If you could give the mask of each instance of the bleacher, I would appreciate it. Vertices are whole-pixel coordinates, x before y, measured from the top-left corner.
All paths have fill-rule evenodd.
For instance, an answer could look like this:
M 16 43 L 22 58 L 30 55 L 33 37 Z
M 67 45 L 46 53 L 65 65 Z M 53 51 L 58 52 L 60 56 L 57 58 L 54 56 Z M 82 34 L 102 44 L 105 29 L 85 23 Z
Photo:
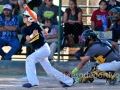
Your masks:
M 79 45 L 75 45 L 72 47 L 65 47 L 64 50 L 60 51 L 57 52 L 60 52 L 61 61 L 62 59 L 63 61 L 69 59 L 69 58 L 74 59 L 76 59 L 74 57 L 74 53 L 79 49 Z M 25 60 L 25 59 L 28 55 L 32 53 L 32 52 L 31 48 L 29 44 L 23 44 L 22 47 L 23 51 L 20 53 L 15 53 L 17 54 L 13 55 L 12 60 L 18 60 L 16 59 L 21 60 Z M 99 6 L 90 6 L 80 5 L 77 7 L 84 8 L 96 8 Z M 87 18 L 85 17 L 91 17 L 91 14 L 84 14 L 83 12 L 83 17 Z M 68 8 L 68 5 L 65 5 L 61 7 L 64 12 L 63 8 L 64 10 L 67 6 Z M 22 36 L 20 33 L 18 36 L 19 40 L 21 40 Z M 88 24 L 84 23 L 84 26 L 90 26 L 90 24 Z M 57 58 L 58 53 L 55 53 L 55 57 L 57 57 L 54 59 L 58 59 Z M 66 51 L 67 49 L 72 50 L 70 53 L 68 50 L 66 54 Z M 61 31 L 60 29 L 59 31 Z
M 57 52 L 61 52 L 60 53 L 61 60 L 64 60 L 62 61 L 70 59 L 75 60 L 74 53 L 78 50 L 80 46 L 79 45 L 75 45 L 72 47 L 66 47 L 62 50 Z M 18 53 L 15 55 L 13 55 L 13 59 L 25 59 L 28 55 L 32 53 L 32 51 L 30 45 L 26 44 L 25 44 L 23 45 L 22 46 L 23 50 L 24 49 L 22 53 Z M 78 7 L 82 8 L 80 9 L 94 8 L 98 8 L 98 6 L 92 6 L 94 5 L 89 6 L 85 5 L 78 5 Z M 86 18 L 91 17 L 92 14 L 84 14 L 83 12 L 83 19 Z M 62 5 L 61 8 L 62 10 L 66 10 L 64 9 L 68 7 L 68 5 Z M 84 26 L 90 26 L 90 23 L 84 23 Z M 21 39 L 22 35 L 20 34 L 19 33 L 18 38 Z M 57 57 L 55 59 L 57 60 L 58 53 L 55 53 L 55 57 Z M 19 57 L 22 55 L 25 57 L 23 58 Z M 60 30 L 59 31 L 61 31 L 61 27 Z M 88 18 L 87 20 L 89 20 Z M 84 19 L 83 21 L 85 21 Z M 57 32 L 59 33 L 61 32 Z M 15 56 L 17 57 L 14 57 Z

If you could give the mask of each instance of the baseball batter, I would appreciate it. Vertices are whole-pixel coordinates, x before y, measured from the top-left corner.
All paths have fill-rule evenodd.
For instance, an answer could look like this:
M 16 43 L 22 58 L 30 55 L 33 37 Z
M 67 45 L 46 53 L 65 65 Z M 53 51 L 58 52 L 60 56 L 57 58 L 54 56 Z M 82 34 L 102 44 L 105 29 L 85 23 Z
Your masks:
M 26 71 L 28 82 L 28 83 L 22 85 L 23 87 L 28 88 L 35 86 L 38 86 L 39 84 L 39 82 L 36 75 L 36 69 L 35 65 L 37 62 L 41 62 L 40 63 L 48 75 L 49 75 L 55 78 L 60 81 L 65 83 L 66 84 L 62 86 L 65 87 L 67 87 L 72 86 L 74 81 L 73 78 L 71 78 L 65 75 L 54 68 L 52 67 L 48 59 L 48 57 L 50 54 L 50 49 L 47 43 L 46 42 L 45 38 L 44 38 L 42 33 L 40 32 L 42 31 L 40 27 L 37 23 L 36 24 L 33 18 L 32 20 L 32 18 L 27 11 L 24 11 L 22 15 L 23 17 L 23 21 L 26 25 L 26 27 L 22 29 L 22 33 L 25 38 L 26 36 L 26 40 L 31 44 L 33 49 L 36 51 L 34 52 L 26 58 Z M 33 11 L 32 11 L 35 16 L 37 16 L 35 12 Z

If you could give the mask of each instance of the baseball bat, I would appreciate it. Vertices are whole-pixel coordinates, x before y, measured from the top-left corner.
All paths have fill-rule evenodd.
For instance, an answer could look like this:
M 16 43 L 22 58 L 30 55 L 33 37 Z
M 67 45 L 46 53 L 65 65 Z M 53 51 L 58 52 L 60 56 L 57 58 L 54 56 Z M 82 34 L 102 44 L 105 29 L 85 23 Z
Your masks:
M 43 29 L 43 28 L 38 21 L 36 16 L 33 14 L 31 10 L 27 4 L 24 4 L 23 6 L 28 12 L 33 19 L 39 24 L 41 29 L 44 31 L 44 30 L 47 31 L 49 30 Z

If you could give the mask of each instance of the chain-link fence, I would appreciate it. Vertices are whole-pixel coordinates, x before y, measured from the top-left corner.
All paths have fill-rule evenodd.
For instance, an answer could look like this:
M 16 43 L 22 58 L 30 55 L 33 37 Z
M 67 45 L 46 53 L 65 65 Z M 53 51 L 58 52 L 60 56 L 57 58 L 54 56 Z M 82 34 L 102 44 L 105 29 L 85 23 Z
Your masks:
M 63 12 L 61 14 L 63 13 L 63 16 L 62 16 L 57 13 L 58 16 L 57 19 L 59 21 L 55 22 L 54 18 L 53 20 L 53 24 L 62 25 L 63 29 L 59 28 L 58 33 L 58 40 L 61 40 L 61 38 L 65 37 L 72 38 L 70 39 L 73 43 L 71 44 L 72 46 L 73 47 L 80 44 L 80 39 L 79 37 L 84 30 L 89 28 L 96 31 L 98 33 L 98 37 L 103 38 L 109 39 L 113 39 L 113 36 L 115 36 L 115 39 L 113 40 L 117 41 L 119 38 L 118 34 L 115 31 L 113 35 L 113 28 L 111 28 L 111 26 L 113 23 L 109 20 L 109 10 L 106 10 L 105 8 L 105 13 L 101 13 L 100 9 L 98 10 L 102 5 L 105 6 L 106 2 L 104 1 L 100 2 L 100 0 L 95 0 L 97 1 L 91 0 L 61 0 L 62 4 L 60 7 Z M 34 10 L 37 14 L 39 11 L 39 6 L 45 1 L 43 0 L 24 0 L 22 1 L 26 1 L 30 8 Z M 62 59 L 65 59 L 62 57 L 66 54 L 67 55 L 65 56 L 70 55 L 74 56 L 72 55 L 80 48 L 67 48 L 66 50 L 68 51 L 64 52 L 66 51 L 61 51 L 61 49 L 58 49 L 58 52 L 61 52 Z M 16 0 L 0 0 L 0 12 L 2 12 L 2 8 L 4 4 L 9 3 L 11 3 L 13 6 L 14 9 L 15 7 L 16 2 L 11 2 Z M 59 1 L 55 0 L 47 0 L 46 4 L 52 1 L 54 2 L 52 3 L 58 6 L 59 6 Z M 111 6 L 109 2 L 108 1 L 106 7 L 109 8 L 110 10 Z M 120 5 L 117 1 L 117 3 L 115 3 L 115 6 L 119 6 Z M 93 13 L 97 10 L 100 11 L 97 13 Z M 62 45 L 61 44 L 61 41 L 57 44 L 59 44 L 58 46 Z M 61 17 L 62 21 L 61 22 L 58 18 Z M 41 18 L 39 21 L 41 21 L 43 17 L 39 17 Z M 72 57 L 66 57 L 64 57 L 68 59 Z M 58 8 L 56 8 L 58 12 L 59 11 Z M 60 26 L 57 26 L 57 30 L 58 28 Z M 54 59 L 59 59 L 55 56 L 56 58 Z M 57 55 L 58 53 L 54 54 Z M 120 1 L 120 0 L 116 0 L 119 1 Z M 43 10 L 45 9 L 41 9 Z M 45 11 L 41 11 L 43 12 Z M 69 47 L 68 45 L 67 47 Z M 108 7 L 107 6 L 108 4 Z M 55 12 L 56 14 L 56 11 Z M 106 18 L 108 19 L 105 19 Z M 59 23 L 60 21 L 60 24 Z M 105 31 L 107 32 L 104 32 Z M 60 33 L 62 34 L 59 34 Z

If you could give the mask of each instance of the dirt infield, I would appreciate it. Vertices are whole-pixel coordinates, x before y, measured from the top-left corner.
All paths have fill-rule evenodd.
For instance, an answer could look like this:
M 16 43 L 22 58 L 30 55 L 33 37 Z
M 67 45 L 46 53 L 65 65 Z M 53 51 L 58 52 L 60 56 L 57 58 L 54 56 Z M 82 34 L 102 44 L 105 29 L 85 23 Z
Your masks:
M 22 76 L 4 76 L 0 77 L 0 90 L 28 90 L 28 89 L 27 88 L 23 88 L 22 85 L 23 84 L 27 82 L 27 78 Z M 73 86 L 66 89 L 69 90 L 120 90 L 120 83 L 116 83 L 116 85 L 112 86 L 105 85 L 105 80 L 100 79 L 98 80 L 98 79 L 96 80 L 92 83 L 82 83 L 76 84 Z M 33 87 L 29 89 L 30 90 L 67 90 L 64 88 L 62 88 L 62 85 L 60 85 L 59 81 L 47 76 L 39 76 L 38 78 L 40 82 L 40 85 L 37 87 Z

